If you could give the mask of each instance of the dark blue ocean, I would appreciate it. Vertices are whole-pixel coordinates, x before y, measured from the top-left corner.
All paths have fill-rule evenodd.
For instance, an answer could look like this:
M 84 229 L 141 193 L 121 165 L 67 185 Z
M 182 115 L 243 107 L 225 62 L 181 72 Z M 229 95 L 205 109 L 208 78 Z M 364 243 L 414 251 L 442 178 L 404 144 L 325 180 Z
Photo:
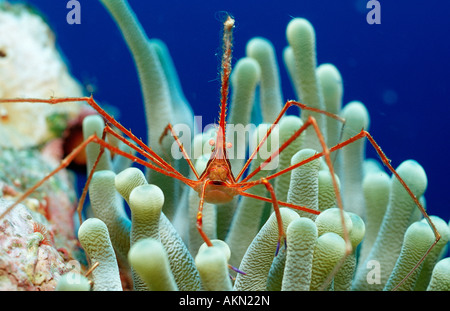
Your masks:
M 234 47 L 234 61 L 245 55 L 245 43 L 253 36 L 262 36 L 272 41 L 276 49 L 281 70 L 284 99 L 294 99 L 294 94 L 281 58 L 281 52 L 286 45 L 285 28 L 292 17 L 306 17 L 314 26 L 316 31 L 318 63 L 332 63 L 339 69 L 344 81 L 344 103 L 354 100 L 364 102 L 371 116 L 370 132 L 396 167 L 404 160 L 414 159 L 424 167 L 428 177 L 428 188 L 425 195 L 429 214 L 442 216 L 447 222 L 450 217 L 450 205 L 448 200 L 450 165 L 449 129 L 450 123 L 450 39 L 450 4 L 444 1 L 381 1 L 381 23 L 369 25 L 366 20 L 368 0 L 326 1 L 267 1 L 169 0 L 159 1 L 129 0 L 149 37 L 162 39 L 168 46 L 177 69 L 185 95 L 197 115 L 203 116 L 203 124 L 217 121 L 220 85 L 218 77 L 221 46 L 221 25 L 217 17 L 224 11 L 229 12 L 236 20 Z M 46 17 L 56 33 L 58 43 L 68 61 L 72 74 L 84 84 L 94 86 L 94 95 L 97 101 L 120 109 L 119 120 L 139 137 L 145 138 L 145 125 L 141 94 L 135 68 L 127 48 L 110 16 L 97 0 L 81 0 L 81 24 L 70 25 L 66 22 L 67 0 L 35 0 L 29 2 L 37 6 Z M 368 156 L 377 157 L 369 147 Z

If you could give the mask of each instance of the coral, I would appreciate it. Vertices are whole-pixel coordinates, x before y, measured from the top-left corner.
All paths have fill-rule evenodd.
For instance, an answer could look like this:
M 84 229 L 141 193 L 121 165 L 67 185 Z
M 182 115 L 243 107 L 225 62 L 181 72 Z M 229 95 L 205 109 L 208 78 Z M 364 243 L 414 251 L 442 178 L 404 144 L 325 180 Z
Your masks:
M 442 257 L 443 253 L 447 251 L 447 247 L 446 246 L 450 238 L 450 232 L 448 224 L 439 217 L 431 216 L 431 218 L 437 229 L 442 235 L 441 240 L 437 243 L 436 247 L 432 250 L 425 260 L 422 268 L 419 275 L 418 275 L 414 290 L 425 290 L 429 284 L 433 269 L 437 263 Z M 426 224 L 428 223 L 423 219 L 420 221 Z
M 429 228 L 428 224 L 419 222 L 415 222 L 406 230 L 402 247 L 400 254 L 393 269 L 393 272 L 387 281 L 384 290 L 393 290 L 402 280 L 414 267 L 434 241 L 434 234 Z M 410 290 L 414 289 L 414 286 L 420 271 L 416 269 L 413 274 L 396 289 L 401 290 Z
M 141 239 L 148 238 L 156 239 L 164 245 L 178 288 L 182 290 L 193 290 L 201 288 L 198 273 L 195 268 L 193 259 L 182 240 L 166 216 L 159 209 L 164 198 L 160 189 L 154 185 L 148 185 L 143 173 L 135 168 L 128 168 L 117 175 L 110 171 L 106 170 L 99 171 L 94 174 L 90 187 L 92 210 L 95 216 L 105 222 L 110 233 L 111 242 L 121 262 L 128 266 L 127 258 L 130 249 L 134 243 Z M 129 204 L 134 212 L 132 218 L 134 225 L 123 212 L 123 206 L 116 195 L 115 188 Z
M 279 71 L 274 48 L 271 42 L 264 38 L 256 37 L 249 41 L 246 47 L 246 53 L 249 58 L 256 60 L 259 65 L 261 73 L 260 78 L 260 100 L 259 98 L 262 121 L 266 123 L 271 123 L 280 112 L 284 103 L 282 97 L 280 89 L 280 84 Z
M 55 289 L 55 290 L 60 291 L 88 291 L 92 288 L 90 282 L 87 277 L 81 275 L 77 273 L 69 272 L 61 276 Z
M 0 228 L 1 233 L 0 238 L 0 289 L 4 291 L 7 290 L 54 290 L 60 275 L 70 270 L 69 262 L 68 258 L 64 258 L 62 251 L 62 236 L 59 237 L 58 245 L 51 239 L 45 244 L 45 238 L 41 232 L 35 231 L 36 225 L 47 228 L 52 228 L 46 219 L 40 214 L 32 211 L 24 205 L 20 205 L 15 208 L 14 213 L 10 213 L 2 221 Z M 12 203 L 8 200 L 0 199 L 0 208 L 2 212 Z M 70 251 L 70 241 L 67 241 L 65 247 Z M 58 232 L 51 231 L 58 235 Z
M 277 222 L 274 214 L 273 214 L 258 233 L 247 250 L 239 267 L 240 270 L 245 272 L 245 275 L 240 274 L 236 277 L 236 281 L 234 285 L 234 290 L 265 290 L 268 276 L 275 254 L 277 246 L 278 235 Z M 286 229 L 290 222 L 299 217 L 298 214 L 291 210 L 287 209 L 282 209 L 280 210 L 285 228 Z
M 81 96 L 83 92 L 81 85 L 70 74 L 64 61 L 56 47 L 54 34 L 41 16 L 22 5 L 14 5 L 3 2 L 0 5 L 0 31 L 2 35 L 0 41 L 0 98 L 15 98 L 24 97 L 47 98 L 53 96 Z M 37 104 L 25 103 L 2 103 L 0 107 L 1 114 L 0 125 L 0 133 L 2 138 L 0 146 L 21 148 L 35 146 L 44 143 L 53 138 L 61 136 L 61 130 L 66 128 L 69 123 L 78 116 L 85 105 L 78 103 L 55 106 L 42 103 Z
M 313 209 L 318 210 L 318 177 L 320 166 L 320 160 L 317 159 L 298 168 L 292 171 L 289 190 L 287 196 L 287 203 L 293 203 Z M 314 155 L 317 151 L 307 148 L 302 149 L 292 156 L 291 160 L 291 164 L 296 164 Z M 304 212 L 300 212 L 301 216 L 315 218 L 315 215 Z
M 306 19 L 298 18 L 290 21 L 286 30 L 286 35 L 289 45 L 292 50 L 291 54 L 293 58 L 294 69 L 291 71 L 298 95 L 301 99 L 303 103 L 311 107 L 325 110 L 324 102 L 318 79 L 316 73 L 317 68 L 316 64 L 315 33 L 313 26 Z M 314 129 L 310 128 L 306 130 L 303 146 L 305 148 L 311 148 L 315 150 L 320 150 L 322 149 L 317 139 Z M 306 111 L 302 111 L 301 117 L 304 122 L 310 114 L 315 117 L 319 126 L 322 130 L 326 129 L 324 115 L 314 112 Z
M 340 176 L 342 180 L 342 189 L 344 201 L 347 210 L 363 216 L 364 210 L 364 201 L 362 188 L 363 172 L 364 158 L 365 140 L 359 140 L 343 149 L 340 154 L 341 158 L 341 169 Z M 364 105 L 361 102 L 353 101 L 343 107 L 341 114 L 346 120 L 342 133 L 342 140 L 348 139 L 363 128 L 368 130 L 369 124 L 369 115 Z
M 54 290 L 59 277 L 70 270 L 78 274 L 82 273 L 84 258 L 74 231 L 73 212 L 75 206 L 76 196 L 73 185 L 73 175 L 66 170 L 62 170 L 29 195 L 22 203 L 0 219 L 0 246 L 2 250 L 0 260 L 1 290 Z M 0 108 L 1 112 L 0 125 L 0 167 L 1 213 L 9 210 L 9 206 L 57 166 L 64 154 L 64 147 L 69 138 L 76 132 L 68 128 L 75 125 L 88 110 L 84 104 L 72 103 L 67 106 L 54 106 L 42 103 L 1 103 Z M 0 5 L 0 31 L 2 35 L 0 41 L 0 98 L 67 96 L 80 96 L 83 88 L 70 74 L 64 61 L 56 47 L 55 36 L 41 16 L 31 9 L 19 4 L 12 4 L 2 1 Z
M 123 261 L 127 258 L 130 247 L 130 241 L 131 223 L 124 211 L 123 201 L 119 197 L 116 192 L 115 181 L 117 176 L 111 171 L 103 170 L 95 173 L 93 176 L 90 186 L 90 205 L 93 215 L 103 221 L 106 225 L 110 234 L 110 238 L 119 259 L 119 260 Z
M 55 176 L 34 192 L 20 205 L 2 219 L 0 226 L 1 237 L 0 241 L 2 252 L 0 256 L 1 273 L 4 281 L 0 283 L 3 290 L 53 290 L 60 275 L 72 270 L 71 263 L 74 259 L 82 262 L 80 249 L 74 231 L 74 226 L 72 217 L 76 199 L 76 195 L 72 185 L 72 179 L 66 170 Z M 12 149 L 2 149 L 0 160 L 1 214 L 29 188 L 55 168 L 55 159 L 48 157 L 33 149 L 18 150 Z

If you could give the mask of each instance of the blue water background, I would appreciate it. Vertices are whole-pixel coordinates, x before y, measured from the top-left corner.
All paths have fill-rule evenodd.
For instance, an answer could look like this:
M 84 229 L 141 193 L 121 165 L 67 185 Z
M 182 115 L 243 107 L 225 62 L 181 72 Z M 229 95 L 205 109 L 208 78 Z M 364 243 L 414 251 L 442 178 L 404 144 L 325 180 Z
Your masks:
M 450 165 L 449 154 L 450 94 L 449 89 L 450 57 L 450 3 L 443 1 L 381 1 L 381 25 L 369 25 L 366 21 L 366 0 L 328 1 L 266 1 L 171 0 L 157 1 L 129 0 L 130 4 L 136 12 L 149 37 L 162 39 L 168 46 L 179 74 L 184 93 L 197 115 L 203 116 L 203 125 L 217 120 L 219 96 L 219 71 L 221 26 L 217 16 L 224 11 L 231 13 L 236 19 L 234 61 L 245 55 L 245 43 L 253 36 L 262 36 L 272 41 L 276 49 L 282 77 L 283 94 L 286 100 L 295 97 L 281 59 L 281 52 L 287 43 L 285 35 L 286 25 L 292 17 L 306 17 L 316 29 L 318 63 L 332 63 L 340 70 L 344 83 L 344 103 L 360 99 L 367 107 L 371 117 L 370 132 L 396 167 L 405 159 L 415 159 L 425 168 L 428 178 L 426 197 L 429 213 L 442 216 L 447 222 L 450 217 L 450 205 L 448 200 Z M 57 41 L 68 61 L 72 74 L 84 84 L 94 86 L 94 96 L 100 103 L 118 107 L 120 112 L 119 120 L 139 137 L 146 137 L 141 94 L 135 68 L 127 48 L 111 18 L 97 0 L 81 0 L 81 25 L 69 25 L 66 21 L 66 0 L 36 0 L 28 2 L 36 5 L 44 14 L 57 34 Z M 367 155 L 377 157 L 370 147 Z

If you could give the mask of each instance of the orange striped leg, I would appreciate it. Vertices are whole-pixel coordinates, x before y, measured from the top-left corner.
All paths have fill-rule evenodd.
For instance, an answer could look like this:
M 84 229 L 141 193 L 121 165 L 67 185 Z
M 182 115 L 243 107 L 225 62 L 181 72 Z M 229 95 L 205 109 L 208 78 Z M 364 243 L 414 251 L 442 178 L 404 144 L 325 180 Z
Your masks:
M 142 150 L 144 150 L 148 153 L 155 159 L 154 162 L 161 166 L 164 170 L 174 172 L 172 173 L 177 174 L 183 176 L 179 173 L 168 163 L 157 154 L 148 146 L 135 136 L 131 131 L 127 129 L 117 121 L 103 109 L 98 105 L 92 96 L 88 97 L 78 97 L 56 98 L 45 99 L 33 98 L 5 99 L 0 99 L 0 103 L 28 102 L 31 103 L 47 103 L 52 105 L 61 103 L 74 102 L 85 102 L 89 105 L 95 110 L 105 119 L 106 123 L 112 124 L 115 127 L 139 146 L 138 152 L 142 154 Z
M 288 108 L 292 106 L 296 106 L 302 109 L 315 112 L 320 113 L 329 117 L 337 120 L 343 123 L 346 121 L 342 118 L 329 112 L 315 108 L 313 108 L 299 102 L 290 100 L 292 101 L 287 101 L 285 105 L 280 112 L 275 120 L 266 133 L 262 138 L 255 149 L 250 156 L 237 176 L 235 180 L 239 180 L 247 169 L 256 154 L 267 139 L 271 133 L 273 129 L 280 121 L 286 112 Z M 303 125 L 297 132 L 293 134 L 289 140 L 284 143 L 273 157 L 275 156 L 288 146 L 294 140 L 305 130 L 307 126 Z M 252 177 L 247 177 L 242 181 L 248 180 Z M 252 175 L 256 174 L 254 171 Z
M 192 161 L 186 151 L 184 147 L 184 146 L 179 139 L 178 135 L 174 132 L 174 130 L 171 124 L 169 123 L 164 130 L 159 140 L 160 145 L 161 144 L 163 139 L 168 133 L 169 130 L 177 143 L 184 157 L 192 171 L 198 180 L 200 178 L 194 166 Z
M 282 219 L 279 207 L 279 202 L 276 198 L 275 192 L 273 187 L 270 183 L 266 178 L 262 178 L 254 182 L 252 182 L 252 186 L 263 184 L 266 188 L 270 194 L 271 199 L 269 199 L 247 193 L 245 193 L 239 189 L 239 194 L 257 199 L 261 199 L 264 201 L 270 201 L 273 205 L 278 227 L 278 239 L 276 251 L 275 255 L 278 255 L 282 241 L 286 245 L 286 235 L 284 231 Z
M 214 245 L 212 243 L 206 234 L 203 230 L 202 226 L 203 224 L 203 213 L 204 199 L 207 185 L 209 184 L 209 180 L 205 180 L 202 186 L 202 188 L 199 205 L 196 219 L 196 223 L 197 229 L 205 243 L 210 247 Z

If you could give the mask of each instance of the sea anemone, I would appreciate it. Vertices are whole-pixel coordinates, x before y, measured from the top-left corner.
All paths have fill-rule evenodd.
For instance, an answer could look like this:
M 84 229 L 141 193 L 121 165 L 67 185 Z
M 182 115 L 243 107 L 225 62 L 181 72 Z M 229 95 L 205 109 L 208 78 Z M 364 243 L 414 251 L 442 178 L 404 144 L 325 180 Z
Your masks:
M 281 213 L 288 244 L 277 251 L 278 230 L 276 218 L 264 202 L 249 198 L 242 198 L 223 205 L 206 204 L 204 214 L 205 232 L 214 239 L 213 247 L 204 247 L 194 225 L 199 199 L 195 192 L 178 184 L 175 180 L 149 170 L 144 174 L 138 169 L 115 164 L 104 154 L 103 163 L 94 174 L 90 185 L 91 207 L 97 223 L 105 222 L 118 260 L 131 267 L 135 289 L 195 290 L 200 289 L 225 290 L 352 290 L 416 290 L 448 288 L 449 274 L 444 256 L 449 236 L 448 224 L 434 215 L 432 219 L 442 238 L 420 266 L 414 267 L 436 239 L 432 228 L 422 220 L 415 203 L 395 177 L 389 178 L 377 160 L 364 158 L 365 140 L 358 141 L 332 154 L 343 196 L 345 222 L 341 221 L 328 168 L 320 158 L 279 177 L 275 182 L 276 196 L 290 202 L 321 211 L 319 216 L 282 208 Z M 347 121 L 343 125 L 321 114 L 314 114 L 330 146 L 369 127 L 369 113 L 361 102 L 350 102 L 342 108 L 342 79 L 336 67 L 330 64 L 316 65 L 315 29 L 306 19 L 295 18 L 287 26 L 288 47 L 283 51 L 284 61 L 300 100 L 309 106 L 340 114 Z M 127 2 L 101 0 L 117 23 L 134 57 L 142 87 L 148 125 L 149 145 L 162 155 L 169 155 L 172 141 L 159 145 L 160 130 L 170 121 L 189 123 L 192 113 L 183 95 L 166 46 L 160 41 L 148 39 Z M 247 57 L 238 61 L 232 75 L 232 94 L 229 123 L 251 123 L 256 87 L 260 89 L 259 105 L 264 122 L 270 123 L 281 109 L 282 104 L 277 65 L 274 57 L 275 49 L 266 38 L 253 38 L 247 46 Z M 307 131 L 280 155 L 278 170 L 316 154 L 321 148 L 314 132 Z M 398 167 L 397 171 L 418 198 L 423 198 L 427 183 L 425 172 L 417 161 L 407 160 Z M 281 140 L 289 138 L 303 123 L 309 114 L 303 111 L 301 117 L 287 116 L 280 121 Z M 203 147 L 210 133 L 199 133 L 193 140 L 193 145 Z M 232 286 L 225 268 L 227 264 L 238 271 Z M 348 232 L 353 252 L 347 257 L 344 231 Z M 181 171 L 186 172 L 186 162 L 167 159 Z M 94 130 L 85 125 L 86 137 L 95 132 L 101 133 L 101 127 Z M 198 157 L 196 168 L 204 167 L 207 157 Z M 131 220 L 126 214 L 124 200 L 131 207 Z M 251 162 L 250 170 L 260 165 L 260 158 Z M 93 152 L 87 162 L 94 163 L 98 153 Z M 150 256 L 156 261 L 142 260 L 143 256 Z M 263 196 L 266 189 L 254 187 Z M 233 165 L 242 164 L 242 160 L 232 160 Z M 102 123 L 100 117 L 92 123 Z
M 278 221 L 271 204 L 249 197 L 234 198 L 229 204 L 204 204 L 203 229 L 211 239 L 213 246 L 207 246 L 197 231 L 196 218 L 200 198 L 197 193 L 174 179 L 151 170 L 132 167 L 135 155 L 128 145 L 114 142 L 128 157 L 117 156 L 95 144 L 86 146 L 86 165 L 88 174 L 95 168 L 89 186 L 89 198 L 77 236 L 85 254 L 78 254 L 72 236 L 68 234 L 69 253 L 55 248 L 61 234 L 73 229 L 72 218 L 68 227 L 50 222 L 62 211 L 44 209 L 44 216 L 30 208 L 31 198 L 25 202 L 28 206 L 19 205 L 1 220 L 1 255 L 0 268 L 2 289 L 19 275 L 27 277 L 26 289 L 88 290 L 286 290 L 450 290 L 450 258 L 445 258 L 450 232 L 448 223 L 436 216 L 430 217 L 441 238 L 421 264 L 416 266 L 435 240 L 434 232 L 398 179 L 387 174 L 378 160 L 365 158 L 365 141 L 361 139 L 330 154 L 336 170 L 334 177 L 323 159 L 318 158 L 276 178 L 273 184 L 277 199 L 319 211 L 318 216 L 284 207 L 280 209 L 287 244 L 279 245 Z M 196 133 L 191 109 L 184 96 L 167 47 L 162 41 L 148 38 L 126 0 L 101 0 L 118 25 L 134 58 L 142 89 L 148 128 L 148 146 L 186 176 L 191 173 L 185 159 L 176 160 L 169 157 L 175 144 L 170 135 L 161 140 L 161 131 L 168 123 L 185 124 L 195 135 L 192 141 L 193 151 L 201 150 L 194 158 L 197 171 L 204 169 L 211 150 L 208 143 L 215 130 Z M 342 76 L 333 64 L 316 64 L 315 29 L 307 19 L 293 18 L 287 27 L 286 35 L 289 45 L 283 51 L 283 60 L 299 100 L 305 104 L 340 116 L 345 119 L 345 124 L 320 113 L 302 111 L 301 115 L 286 115 L 280 121 L 277 133 L 281 144 L 289 139 L 311 115 L 316 119 L 328 146 L 333 146 L 369 127 L 369 114 L 363 103 L 355 101 L 342 106 Z M 249 136 L 229 137 L 237 148 L 255 145 L 281 110 L 283 102 L 275 48 L 267 38 L 255 37 L 248 42 L 245 57 L 237 61 L 231 76 L 232 93 L 227 123 L 245 125 L 262 122 Z M 24 153 L 35 161 L 42 160 L 39 152 L 8 150 L 0 155 L 4 186 L 0 208 L 5 211 L 12 200 L 42 177 L 44 166 L 41 162 L 24 161 L 39 170 L 39 174 L 18 182 L 17 170 L 10 163 L 18 162 Z M 254 180 L 312 157 L 323 150 L 315 132 L 308 129 L 277 157 L 278 167 L 256 173 Z M 396 171 L 423 205 L 428 178 L 420 164 L 413 160 L 405 160 Z M 102 116 L 92 115 L 83 119 L 83 136 L 88 138 L 94 133 L 101 138 L 105 124 Z M 55 189 L 72 199 L 72 190 L 66 177 Z M 343 199 L 344 213 L 337 207 L 333 176 L 337 181 Z M 247 192 L 267 197 L 267 188 L 255 186 Z M 237 157 L 230 159 L 234 170 L 239 171 L 245 160 Z M 255 156 L 249 167 L 250 172 L 260 166 L 264 159 Z M 58 180 L 67 176 L 63 174 L 49 182 L 51 189 Z M 21 264 L 9 265 L 10 258 L 20 258 Z M 36 211 L 43 204 L 34 204 Z

